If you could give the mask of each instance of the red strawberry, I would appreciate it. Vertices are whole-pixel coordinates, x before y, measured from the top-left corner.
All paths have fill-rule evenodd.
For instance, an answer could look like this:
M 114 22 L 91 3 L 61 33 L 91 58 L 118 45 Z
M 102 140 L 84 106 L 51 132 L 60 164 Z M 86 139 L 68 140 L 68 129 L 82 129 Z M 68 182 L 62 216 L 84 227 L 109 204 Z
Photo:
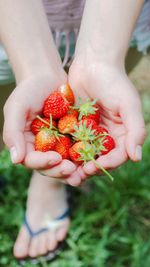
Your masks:
M 35 118 L 32 122 L 30 127 L 33 134 L 35 135 L 44 127 L 45 127 L 49 128 L 50 126 L 50 119 L 45 117 L 43 118 Z M 53 119 L 52 124 L 55 128 L 56 127 L 56 123 Z
M 115 143 L 113 138 L 109 135 L 107 135 L 106 137 L 105 135 L 104 142 L 103 140 L 102 144 L 104 147 L 106 149 L 101 151 L 101 155 L 104 155 L 108 153 L 114 148 L 115 148 Z
M 69 153 L 69 149 L 72 145 L 72 143 L 69 137 L 65 136 L 61 136 L 59 137 L 59 141 L 57 140 L 55 147 L 55 151 L 59 153 L 62 157 L 62 159 L 68 159 L 70 158 Z
M 93 113 L 93 114 L 89 112 L 87 115 L 83 115 L 82 118 L 83 119 L 89 119 L 96 120 L 94 121 L 98 124 L 100 120 L 100 111 L 99 106 L 95 104 L 94 106 L 93 104 L 93 107 L 95 111 L 95 113 Z
M 95 130 L 95 135 L 105 135 L 106 134 L 107 135 L 108 134 L 108 130 L 105 128 L 98 125 L 93 125 L 92 128 L 92 130 Z
M 58 119 L 62 117 L 68 112 L 69 108 L 69 103 L 66 99 L 60 92 L 56 91 L 52 93 L 51 93 L 47 99 L 46 99 L 44 103 L 43 112 L 44 116 L 49 118 L 51 113 L 53 119 Z
M 83 101 L 79 100 L 79 106 L 76 107 L 76 108 L 79 112 L 79 120 L 82 119 L 91 119 L 95 120 L 97 124 L 99 123 L 100 119 L 100 110 L 98 105 L 95 100 L 93 101 L 81 102 Z
M 71 114 L 74 115 L 78 120 L 79 112 L 77 110 L 73 109 L 69 109 L 67 113 L 67 114 Z
M 80 142 L 76 142 L 69 150 L 69 154 L 72 161 L 78 164 L 81 164 L 87 162 L 91 160 L 94 160 L 94 158 L 96 155 L 96 151 L 95 147 L 91 144 L 87 142 L 79 141 Z
M 94 126 L 98 126 L 95 120 L 91 119 L 83 119 L 81 120 L 83 124 L 85 123 L 87 128 L 91 127 L 93 129 Z
M 97 154 L 97 147 L 96 149 L 95 145 L 89 144 L 88 142 L 84 142 L 80 141 L 81 142 L 76 142 L 69 150 L 70 157 L 72 161 L 80 165 L 80 164 L 85 163 L 89 161 L 93 161 L 98 169 L 103 171 L 112 181 L 113 179 L 113 178 L 110 173 L 108 173 L 97 161 L 96 163 L 95 157 Z
M 97 140 L 97 137 L 95 133 L 94 127 L 97 127 L 97 125 L 95 121 L 90 119 L 86 119 L 79 121 L 74 127 L 74 132 L 71 133 L 71 136 L 72 134 L 74 140 L 77 141 L 87 141 L 91 142 L 95 140 L 96 138 Z
M 87 128 L 92 128 L 90 129 L 95 131 L 94 134 L 96 135 L 100 134 L 98 135 L 103 134 L 107 134 L 108 132 L 109 131 L 105 128 L 101 126 L 97 125 L 96 121 L 92 119 L 83 119 L 81 120 L 83 124 L 85 123 Z M 79 121 L 78 126 L 80 123 Z
M 35 150 L 41 151 L 44 152 L 52 150 L 54 150 L 56 144 L 56 140 L 57 140 L 55 135 L 53 131 L 51 131 L 47 128 L 43 128 L 40 132 L 39 131 L 35 137 L 35 142 L 34 147 L 35 145 Z
M 78 164 L 81 164 L 85 161 L 81 160 L 81 156 L 80 151 L 81 151 L 83 150 L 85 146 L 83 142 L 81 141 L 76 143 L 69 149 L 69 154 L 72 161 Z
M 72 90 L 70 86 L 68 85 L 70 84 L 65 84 L 61 85 L 58 89 L 59 91 L 60 89 L 60 91 L 65 97 L 70 104 L 73 105 L 75 101 L 74 95 Z
M 67 134 L 74 132 L 74 126 L 77 125 L 77 121 L 78 122 L 76 117 L 75 116 L 71 114 L 67 114 L 58 121 L 58 129 L 60 133 Z

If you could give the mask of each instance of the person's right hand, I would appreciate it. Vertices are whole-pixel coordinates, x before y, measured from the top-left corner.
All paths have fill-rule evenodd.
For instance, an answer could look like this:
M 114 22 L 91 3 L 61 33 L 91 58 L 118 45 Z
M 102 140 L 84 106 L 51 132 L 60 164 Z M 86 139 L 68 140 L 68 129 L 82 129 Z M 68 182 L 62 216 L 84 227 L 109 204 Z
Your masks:
M 39 73 L 26 78 L 18 84 L 8 99 L 4 107 L 4 123 L 3 138 L 6 145 L 10 150 L 11 158 L 13 163 L 23 163 L 26 167 L 42 171 L 44 169 L 44 174 L 50 177 L 60 178 L 64 178 L 69 175 L 74 171 L 75 171 L 76 167 L 71 161 L 67 160 L 62 160 L 61 156 L 57 153 L 53 151 L 47 152 L 40 152 L 34 150 L 34 137 L 30 130 L 30 125 L 33 119 L 41 112 L 43 105 L 44 101 L 52 90 L 54 90 L 67 81 L 67 77 L 63 69 L 61 72 L 56 74 L 51 72 L 47 73 Z

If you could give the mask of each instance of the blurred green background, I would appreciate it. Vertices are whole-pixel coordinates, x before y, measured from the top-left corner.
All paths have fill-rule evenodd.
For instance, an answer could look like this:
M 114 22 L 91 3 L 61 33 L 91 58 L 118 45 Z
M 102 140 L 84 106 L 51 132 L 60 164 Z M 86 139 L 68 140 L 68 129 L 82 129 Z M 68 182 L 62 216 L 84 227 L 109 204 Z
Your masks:
M 113 184 L 108 178 L 96 176 L 89 180 L 87 190 L 80 188 L 71 189 L 74 196 L 74 203 L 72 215 L 72 224 L 68 235 L 66 248 L 56 260 L 51 263 L 42 262 L 36 266 L 49 267 L 47 266 L 56 267 L 150 267 L 150 134 L 149 134 L 145 142 L 143 150 L 143 160 L 139 163 L 129 162 L 112 173 L 115 177 Z M 0 194 L 0 267 L 4 266 L 9 267 L 17 267 L 21 265 L 14 259 L 12 253 L 13 245 L 23 218 L 28 184 L 29 183 L 30 171 L 26 170 L 23 166 L 13 166 L 10 161 L 9 154 L 5 149 L 0 153 L 0 176 L 2 176 Z M 133 71 L 130 73 L 130 77 L 139 89 L 141 88 L 140 92 L 144 109 L 144 114 L 148 132 L 150 133 L 150 71 L 149 56 L 143 58 Z M 28 262 L 25 266 L 28 267 L 34 266 Z

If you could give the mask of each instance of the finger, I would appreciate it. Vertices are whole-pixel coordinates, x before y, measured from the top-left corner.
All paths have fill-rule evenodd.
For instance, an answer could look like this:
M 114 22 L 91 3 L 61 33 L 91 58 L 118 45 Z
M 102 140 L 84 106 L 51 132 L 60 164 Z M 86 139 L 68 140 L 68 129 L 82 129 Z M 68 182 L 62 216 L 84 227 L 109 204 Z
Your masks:
M 83 168 L 84 167 L 80 166 L 69 176 L 70 177 L 66 179 L 67 183 L 72 186 L 80 186 L 83 181 L 87 178 L 87 176 L 83 170 Z
M 25 111 L 22 105 L 16 101 L 15 102 L 12 96 L 11 100 L 8 100 L 4 107 L 4 119 L 3 138 L 4 142 L 6 145 L 10 150 L 11 158 L 13 163 L 18 163 L 22 162 L 25 156 L 26 149 L 23 131 L 25 126 L 25 122 L 26 118 Z
M 87 176 L 83 169 L 83 166 L 79 166 L 77 170 L 78 173 L 82 181 L 84 181 L 87 177 Z
M 68 179 L 66 179 L 67 183 L 72 186 L 76 187 L 81 185 L 82 181 L 81 177 L 79 176 L 78 172 L 75 171 L 74 173 L 70 175 Z
M 28 168 L 39 170 L 40 169 L 49 168 L 54 166 L 62 161 L 62 157 L 57 152 L 53 151 L 44 152 L 36 151 L 32 151 L 26 155 L 24 162 L 25 166 Z
M 145 125 L 142 113 L 140 100 L 138 99 L 132 103 L 128 103 L 128 105 L 122 105 L 121 110 L 121 116 L 125 127 L 127 132 L 126 139 L 126 149 L 129 156 L 133 161 L 140 161 L 142 157 L 142 146 L 144 142 L 146 134 Z
M 72 161 L 67 160 L 63 160 L 60 164 L 57 165 L 52 168 L 41 170 L 41 174 L 47 176 L 57 178 L 62 178 L 62 179 L 67 177 L 71 175 L 76 169 L 76 165 L 71 162 Z

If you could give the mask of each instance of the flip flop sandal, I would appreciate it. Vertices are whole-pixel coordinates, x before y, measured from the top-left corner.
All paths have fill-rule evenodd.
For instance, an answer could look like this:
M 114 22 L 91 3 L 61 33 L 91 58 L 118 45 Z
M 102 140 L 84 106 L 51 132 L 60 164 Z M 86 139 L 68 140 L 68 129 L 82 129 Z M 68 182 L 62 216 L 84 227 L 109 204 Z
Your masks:
M 63 224 L 64 219 L 69 218 L 70 213 L 70 209 L 67 209 L 62 215 L 54 219 L 47 218 L 47 219 L 44 224 L 45 226 L 37 231 L 33 231 L 30 226 L 26 217 L 24 219 L 24 225 L 26 228 L 30 236 L 30 240 L 31 239 L 39 235 L 44 232 L 60 228 Z M 46 261 L 46 262 L 54 260 L 60 253 L 62 250 L 64 246 L 64 241 L 60 243 L 59 244 L 55 250 L 51 251 L 46 254 L 45 255 L 34 258 L 28 257 L 25 259 L 19 260 L 19 261 L 21 265 L 25 265 L 27 262 L 32 264 L 35 265 L 40 263 Z

